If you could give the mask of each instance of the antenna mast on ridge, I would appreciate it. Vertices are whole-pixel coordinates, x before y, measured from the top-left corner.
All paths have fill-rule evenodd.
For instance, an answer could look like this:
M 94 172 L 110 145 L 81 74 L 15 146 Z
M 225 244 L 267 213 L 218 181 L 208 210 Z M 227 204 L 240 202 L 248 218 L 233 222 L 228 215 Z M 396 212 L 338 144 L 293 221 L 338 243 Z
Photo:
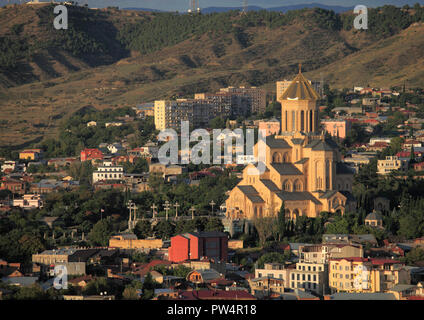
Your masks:
M 243 8 L 242 13 L 245 14 L 247 13 L 248 7 L 248 0 L 243 0 Z

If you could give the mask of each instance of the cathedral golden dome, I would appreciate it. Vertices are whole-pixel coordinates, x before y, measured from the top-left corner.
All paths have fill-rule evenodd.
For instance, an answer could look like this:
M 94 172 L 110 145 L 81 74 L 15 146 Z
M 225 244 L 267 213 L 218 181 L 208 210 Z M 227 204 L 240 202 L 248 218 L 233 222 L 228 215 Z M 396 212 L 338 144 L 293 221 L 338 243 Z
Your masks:
M 291 83 L 287 89 L 285 90 L 280 99 L 283 100 L 311 100 L 315 101 L 321 98 L 319 95 L 314 89 L 310 83 L 303 75 L 301 71 L 301 65 L 299 65 L 299 73 Z

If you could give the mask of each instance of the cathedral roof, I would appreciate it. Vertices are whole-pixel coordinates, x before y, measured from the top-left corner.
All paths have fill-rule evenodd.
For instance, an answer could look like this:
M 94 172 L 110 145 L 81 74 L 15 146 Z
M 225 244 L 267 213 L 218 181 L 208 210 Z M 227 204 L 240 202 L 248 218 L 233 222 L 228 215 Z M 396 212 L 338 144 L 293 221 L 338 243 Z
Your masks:
M 291 147 L 287 142 L 285 139 L 276 139 L 275 136 L 268 136 L 270 137 L 266 137 L 266 144 L 271 148 L 280 148 L 284 149 L 291 148 Z
M 261 179 L 260 181 L 272 192 L 279 192 L 280 190 L 271 180 L 265 179 Z
M 328 191 L 323 192 L 325 191 L 319 191 L 320 195 L 319 198 L 322 199 L 326 199 L 330 198 L 335 195 L 335 194 L 339 192 L 335 190 L 326 190 Z
M 263 203 L 265 202 L 260 196 L 258 192 L 253 186 L 247 185 L 245 186 L 237 186 L 250 201 L 254 203 Z
M 297 164 L 304 164 L 310 159 L 308 158 L 302 158 L 302 159 L 294 163 Z
M 331 140 L 331 139 L 328 139 L 324 140 L 313 140 L 308 143 L 305 147 L 306 148 L 310 148 L 315 151 L 332 151 L 338 148 L 334 141 Z
M 304 141 L 304 139 L 297 138 L 293 138 L 292 140 L 291 138 L 292 143 L 297 145 L 301 145 Z
M 307 200 L 312 201 L 316 204 L 321 204 L 321 202 L 317 199 L 309 192 L 305 191 L 301 192 L 290 192 L 282 191 L 278 193 L 277 194 L 277 195 L 281 200 L 286 201 L 302 201 Z
M 291 163 L 272 163 L 271 166 L 281 175 L 302 175 L 304 174 Z
M 345 163 L 340 162 L 336 164 L 336 174 L 353 174 L 355 173 L 354 169 L 345 164 Z
M 280 99 L 283 100 L 316 100 L 321 99 L 319 95 L 314 89 L 310 83 L 303 75 L 301 72 L 301 68 L 299 68 L 299 73 L 291 83 L 287 89 L 285 90 Z

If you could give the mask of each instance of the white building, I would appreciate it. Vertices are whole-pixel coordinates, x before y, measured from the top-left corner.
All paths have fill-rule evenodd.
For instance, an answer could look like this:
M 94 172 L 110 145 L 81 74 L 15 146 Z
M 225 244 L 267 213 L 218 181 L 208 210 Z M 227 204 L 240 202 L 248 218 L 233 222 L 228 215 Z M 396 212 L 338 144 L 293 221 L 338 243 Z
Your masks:
M 113 165 L 114 164 L 110 161 L 105 161 L 101 167 L 100 165 L 94 173 L 93 171 L 93 183 L 100 181 L 122 180 L 123 178 L 124 173 L 123 166 L 119 166 Z
M 398 170 L 405 171 L 407 170 L 408 166 L 408 161 L 399 159 L 397 156 L 387 156 L 385 160 L 378 160 L 377 167 L 377 173 L 383 175 L 389 174 L 390 172 Z
M 42 208 L 43 206 L 43 201 L 41 195 L 31 194 L 25 194 L 22 199 L 14 199 L 13 202 L 13 206 L 20 207 L 24 209 L 31 209 Z

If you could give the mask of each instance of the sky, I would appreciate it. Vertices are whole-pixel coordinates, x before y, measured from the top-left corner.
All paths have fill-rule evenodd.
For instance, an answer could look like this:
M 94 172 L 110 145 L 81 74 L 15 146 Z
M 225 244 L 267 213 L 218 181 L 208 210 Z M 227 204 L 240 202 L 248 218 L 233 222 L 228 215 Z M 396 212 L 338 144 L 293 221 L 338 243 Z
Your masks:
M 350 7 L 360 4 L 365 5 L 370 7 L 381 6 L 385 4 L 393 4 L 398 6 L 402 6 L 405 4 L 410 4 L 412 5 L 417 2 L 424 4 L 424 0 L 317 0 L 313 1 L 309 0 L 248 0 L 249 5 L 267 8 L 300 4 L 311 3 L 319 3 L 329 5 L 345 6 Z M 101 8 L 111 6 L 117 6 L 121 8 L 126 8 L 130 7 L 139 8 L 147 8 L 168 11 L 186 11 L 189 7 L 190 0 L 74 0 L 81 4 L 86 3 L 91 7 L 96 7 Z M 200 0 L 200 8 L 211 7 L 241 7 L 243 0 Z M 0 0 L 0 5 L 8 4 L 6 0 Z M 11 2 L 18 2 L 18 0 L 11 0 Z M 47 0 L 39 0 L 43 2 Z
M 282 6 L 309 3 L 319 3 L 329 5 L 346 6 L 350 7 L 360 4 L 366 5 L 370 7 L 380 6 L 386 4 L 394 4 L 398 6 L 401 6 L 405 4 L 413 4 L 417 2 L 424 4 L 424 0 L 314 0 L 316 1 L 306 0 L 248 0 L 249 5 L 258 6 L 265 8 Z M 120 8 L 129 7 L 149 8 L 162 10 L 173 11 L 177 10 L 182 11 L 186 11 L 189 7 L 190 0 L 79 0 L 82 2 L 86 2 L 91 6 L 103 7 L 110 6 L 119 6 Z M 242 6 L 242 0 L 200 0 L 200 7 L 238 7 Z

